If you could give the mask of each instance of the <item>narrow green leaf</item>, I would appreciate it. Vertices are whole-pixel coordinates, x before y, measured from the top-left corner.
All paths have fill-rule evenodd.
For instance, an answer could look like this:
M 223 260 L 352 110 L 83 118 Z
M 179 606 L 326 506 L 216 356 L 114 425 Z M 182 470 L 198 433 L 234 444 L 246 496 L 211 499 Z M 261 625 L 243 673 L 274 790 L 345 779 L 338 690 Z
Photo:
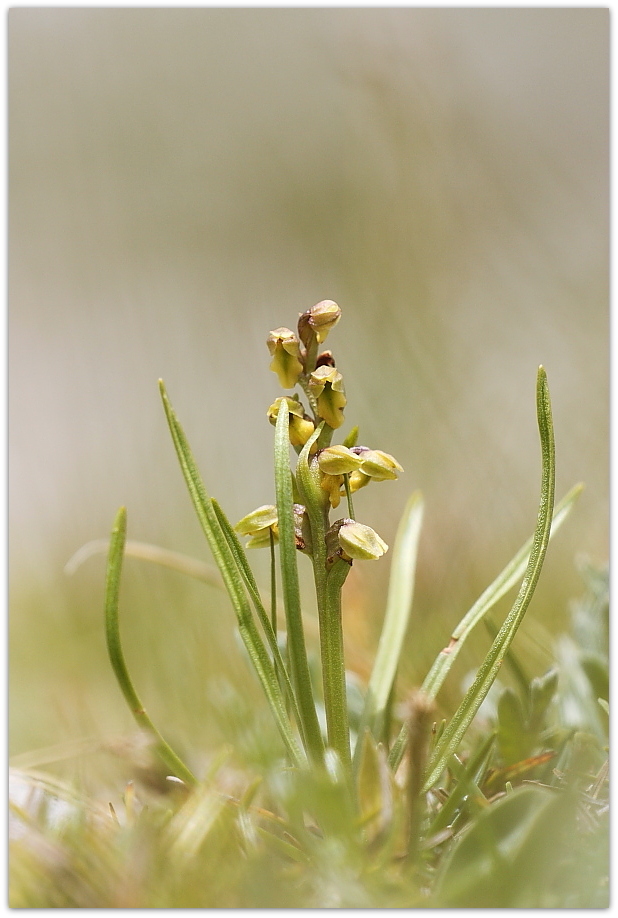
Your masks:
M 436 815 L 427 831 L 428 837 L 432 837 L 445 828 L 451 825 L 457 812 L 473 801 L 476 808 L 483 807 L 488 803 L 486 797 L 479 786 L 492 753 L 495 740 L 495 733 L 491 732 L 486 736 L 481 738 L 476 749 L 464 766 L 455 754 L 449 762 L 449 766 L 457 780 L 455 787 L 451 789 L 448 797 Z
M 392 821 L 393 813 L 393 777 L 387 763 L 384 748 L 376 743 L 369 731 L 365 730 L 361 743 L 361 752 L 357 778 L 357 797 L 359 809 L 359 820 L 363 827 L 367 840 L 376 838 Z
M 224 512 L 216 500 L 212 498 L 212 504 L 224 534 L 235 559 L 261 623 L 271 649 L 276 667 L 281 673 L 295 720 L 300 727 L 301 720 L 292 687 L 279 648 L 275 632 L 262 602 L 256 582 L 242 546 L 238 538 Z
M 531 536 L 464 616 L 452 634 L 449 644 L 439 653 L 422 685 L 423 691 L 431 697 L 436 697 L 462 647 L 472 631 L 484 618 L 505 594 L 512 589 L 525 572 L 533 543 Z M 556 534 L 571 512 L 584 487 L 581 483 L 572 488 L 556 507 L 553 518 L 550 539 Z M 406 726 L 404 725 L 389 755 L 389 762 L 396 771 L 400 763 L 406 746 Z
M 534 537 L 530 537 L 492 583 L 484 592 L 462 619 L 452 634 L 449 645 L 440 652 L 423 684 L 423 690 L 432 697 L 436 696 L 465 641 L 473 629 L 497 603 L 503 596 L 511 590 L 523 575 L 529 562 Z M 571 512 L 584 487 L 581 483 L 572 488 L 556 507 L 551 529 L 551 538 L 555 535 Z
M 497 710 L 498 728 L 498 744 L 503 766 L 512 765 L 529 757 L 533 751 L 537 737 L 529 730 L 526 715 L 519 696 L 511 687 L 507 686 L 502 692 L 498 700 Z
M 287 627 L 287 643 L 292 675 L 301 722 L 302 731 L 308 752 L 315 761 L 322 761 L 324 748 L 314 702 L 306 651 L 302 618 L 297 562 L 292 483 L 289 455 L 289 412 L 279 409 L 275 430 L 275 485 L 279 532 L 279 545 L 282 588 Z
M 126 536 L 126 510 L 123 506 L 118 512 L 111 535 L 106 576 L 105 603 L 105 627 L 108 652 L 112 667 L 122 693 L 138 725 L 155 738 L 155 749 L 161 759 L 173 774 L 191 786 L 197 784 L 197 779 L 166 742 L 155 727 L 147 714 L 130 678 L 122 650 L 119 625 L 119 599 L 120 583 Z
M 505 662 L 509 669 L 517 685 L 518 685 L 523 698 L 525 698 L 529 692 L 530 680 L 526 673 L 524 666 L 511 647 L 505 656 Z M 498 629 L 488 619 L 484 619 L 483 624 L 492 641 L 495 639 Z
M 601 698 L 597 698 L 597 701 L 599 705 L 608 716 L 609 716 L 609 704 L 606 699 Z
M 351 448 L 355 446 L 358 440 L 359 432 L 359 426 L 354 426 L 347 435 L 342 444 L 348 448 Z
M 529 707 L 531 728 L 538 731 L 542 726 L 546 712 L 556 693 L 559 680 L 559 673 L 557 669 L 551 669 L 541 677 L 537 677 L 532 680 L 529 687 Z
M 125 557 L 131 557 L 150 562 L 189 576 L 219 589 L 224 589 L 218 570 L 211 565 L 199 560 L 178 552 L 168 550 L 152 544 L 127 539 L 124 552 Z M 69 560 L 66 564 L 64 570 L 67 575 L 73 575 L 78 568 L 89 558 L 99 553 L 107 553 L 109 549 L 109 539 L 97 539 L 84 544 Z
M 459 708 L 446 729 L 430 760 L 424 790 L 428 790 L 439 777 L 450 757 L 454 753 L 495 679 L 510 645 L 522 621 L 538 582 L 550 537 L 553 511 L 555 480 L 555 452 L 551 406 L 546 374 L 544 368 L 540 366 L 537 378 L 537 415 L 542 455 L 542 474 L 541 493 L 537 524 L 532 549 L 526 570 L 517 598 L 482 664 L 472 685 L 464 697 Z
M 443 909 L 510 909 L 524 910 L 548 907 L 556 895 L 559 884 L 569 885 L 569 869 L 578 873 L 577 857 L 581 857 L 581 846 L 575 856 L 566 853 L 577 836 L 575 808 L 578 800 L 575 794 L 557 793 L 545 787 L 529 785 L 515 788 L 483 810 L 456 838 L 440 864 L 435 891 L 426 905 Z M 569 901 L 565 895 L 561 901 Z
M 410 496 L 399 525 L 394 545 L 385 617 L 372 673 L 369 682 L 359 729 L 359 740 L 355 754 L 357 761 L 365 726 L 369 727 L 376 738 L 380 735 L 381 724 L 395 677 L 409 620 L 414 590 L 416 564 L 423 513 L 423 502 L 421 493 L 417 491 Z
M 305 765 L 305 758 L 299 747 L 292 730 L 274 668 L 253 621 L 240 572 L 221 527 L 211 501 L 205 489 L 186 438 L 170 403 L 162 380 L 160 380 L 160 390 L 168 423 L 183 475 L 195 510 L 227 590 L 237 617 L 239 631 L 267 698 L 274 718 L 283 740 L 295 764 L 299 766 Z

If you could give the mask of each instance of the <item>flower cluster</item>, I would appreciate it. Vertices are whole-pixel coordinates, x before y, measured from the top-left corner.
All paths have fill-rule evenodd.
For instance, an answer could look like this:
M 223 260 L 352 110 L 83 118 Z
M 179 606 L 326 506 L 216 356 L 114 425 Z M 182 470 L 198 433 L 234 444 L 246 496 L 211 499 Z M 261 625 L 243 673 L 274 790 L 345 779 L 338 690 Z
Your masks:
M 344 484 L 344 475 L 349 475 L 349 486 L 352 493 L 367 485 L 371 480 L 380 481 L 397 478 L 397 473 L 404 470 L 394 457 L 380 450 L 372 450 L 363 446 L 348 447 L 343 444 L 326 448 L 319 453 L 317 459 L 322 475 L 321 487 L 328 493 L 331 506 L 335 508 L 339 505 Z
M 280 410 L 289 412 L 289 441 L 298 453 L 316 433 L 311 450 L 311 461 L 317 464 L 320 491 L 323 495 L 326 518 L 330 509 L 336 509 L 347 493 L 350 518 L 338 521 L 329 531 L 336 540 L 336 555 L 350 562 L 354 559 L 377 559 L 389 548 L 371 528 L 353 519 L 351 495 L 371 482 L 396 479 L 403 469 L 394 457 L 384 451 L 356 445 L 357 429 L 351 432 L 342 445 L 331 445 L 332 434 L 344 424 L 344 410 L 347 402 L 342 374 L 337 370 L 332 352 L 321 348 L 329 333 L 340 320 L 341 310 L 333 300 L 323 300 L 300 315 L 296 332 L 286 327 L 275 328 L 268 336 L 267 344 L 271 357 L 270 369 L 276 373 L 282 389 L 294 389 L 297 385 L 303 392 L 277 398 L 267 411 L 268 420 L 275 426 Z M 236 528 L 239 533 L 250 537 L 247 547 L 271 546 L 278 538 L 277 509 L 271 505 L 258 508 L 238 523 Z M 294 504 L 297 548 L 309 552 L 305 508 L 300 504 Z M 322 425 L 319 437 L 315 429 Z M 303 394 L 308 408 L 302 402 Z

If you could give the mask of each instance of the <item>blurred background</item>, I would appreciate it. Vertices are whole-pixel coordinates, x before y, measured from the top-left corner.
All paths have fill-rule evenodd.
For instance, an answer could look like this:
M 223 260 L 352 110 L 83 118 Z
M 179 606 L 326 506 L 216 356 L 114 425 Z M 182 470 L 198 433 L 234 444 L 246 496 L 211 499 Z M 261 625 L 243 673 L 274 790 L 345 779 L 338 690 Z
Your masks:
M 160 403 L 156 380 L 163 377 L 208 486 L 233 521 L 273 498 L 272 442 L 265 410 L 280 393 L 264 341 L 270 328 L 295 325 L 298 314 L 324 297 L 338 301 L 344 316 L 328 340 L 347 385 L 346 427 L 360 424 L 360 443 L 395 454 L 406 470 L 398 482 L 373 485 L 356 496 L 357 514 L 391 544 L 409 492 L 420 487 L 427 503 L 415 602 L 401 686 L 417 685 L 458 620 L 534 529 L 541 476 L 534 390 L 537 366 L 545 364 L 552 394 L 557 450 L 557 498 L 579 480 L 587 486 L 571 519 L 556 538 L 517 646 L 531 674 L 548 666 L 547 636 L 565 626 L 570 600 L 583 591 L 577 561 L 604 564 L 608 550 L 608 10 L 596 9 L 13 9 L 9 13 L 9 194 L 10 744 L 18 760 L 53 745 L 28 762 L 52 763 L 76 743 L 122 737 L 133 728 L 107 663 L 102 624 L 104 556 L 92 557 L 69 578 L 63 567 L 80 545 L 108 534 L 119 504 L 128 506 L 129 536 L 208 560 L 208 552 L 182 483 Z M 190 760 L 226 741 L 259 745 L 262 725 L 254 705 L 258 692 L 235 635 L 232 611 L 218 590 L 129 558 L 123 580 L 122 617 L 127 659 L 152 717 Z M 364 680 L 383 618 L 389 558 L 355 568 L 346 589 L 346 625 L 351 663 Z M 440 697 L 448 707 L 489 638 L 479 634 Z M 105 773 L 111 756 L 91 751 L 79 759 L 90 776 L 94 759 Z M 259 579 L 268 585 L 267 558 L 254 553 Z

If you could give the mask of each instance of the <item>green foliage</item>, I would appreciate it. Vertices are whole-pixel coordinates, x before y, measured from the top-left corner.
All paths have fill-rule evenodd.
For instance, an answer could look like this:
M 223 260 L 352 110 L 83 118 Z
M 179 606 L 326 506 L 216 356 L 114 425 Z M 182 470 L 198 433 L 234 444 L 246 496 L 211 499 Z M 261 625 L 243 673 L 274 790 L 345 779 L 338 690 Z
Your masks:
M 396 536 L 382 633 L 364 693 L 345 664 L 342 597 L 352 565 L 380 558 L 389 546 L 354 513 L 353 495 L 369 484 L 396 478 L 403 469 L 389 453 L 359 445 L 356 427 L 336 446 L 331 439 L 344 422 L 345 388 L 330 351 L 319 350 L 341 316 L 337 304 L 325 300 L 300 316 L 297 333 L 280 327 L 268 335 L 271 366 L 283 387 L 301 391 L 277 400 L 267 412 L 275 428 L 274 501 L 246 515 L 234 529 L 218 503 L 208 495 L 185 435 L 161 381 L 164 410 L 188 492 L 235 615 L 236 625 L 272 722 L 263 721 L 251 692 L 232 690 L 220 716 L 237 729 L 237 741 L 194 775 L 163 738 L 146 713 L 127 670 L 119 634 L 120 577 L 126 544 L 126 511 L 118 511 L 109 546 L 105 601 L 106 638 L 111 665 L 125 700 L 145 737 L 151 761 L 135 770 L 138 786 L 126 785 L 121 813 L 95 805 L 66 785 L 27 771 L 14 777 L 26 794 L 13 801 L 10 903 L 15 907 L 353 908 L 382 907 L 602 907 L 607 901 L 607 832 L 608 626 L 607 577 L 587 568 L 587 594 L 573 607 L 571 633 L 556 636 L 551 669 L 529 678 L 513 643 L 535 591 L 549 543 L 573 508 L 582 486 L 577 486 L 554 508 L 555 453 L 548 383 L 542 366 L 537 376 L 537 411 L 542 457 L 541 491 L 535 532 L 461 620 L 418 689 L 402 694 L 396 679 L 412 607 L 423 510 L 421 493 L 411 494 Z M 437 696 L 470 633 L 521 579 L 520 589 L 459 707 L 443 719 Z M 270 616 L 237 532 L 271 553 Z M 299 575 L 300 554 L 311 563 L 318 617 L 317 642 L 303 614 Z M 141 546 L 141 555 L 212 582 L 213 572 L 202 565 Z M 495 720 L 483 724 L 477 716 L 492 686 L 500 686 Z M 344 499 L 348 516 L 332 521 L 330 515 Z M 268 755 L 249 753 L 252 733 Z M 278 616 L 276 567 L 281 584 L 283 614 Z M 516 687 L 500 681 L 510 668 Z M 290 467 L 290 447 L 297 454 L 296 468 Z

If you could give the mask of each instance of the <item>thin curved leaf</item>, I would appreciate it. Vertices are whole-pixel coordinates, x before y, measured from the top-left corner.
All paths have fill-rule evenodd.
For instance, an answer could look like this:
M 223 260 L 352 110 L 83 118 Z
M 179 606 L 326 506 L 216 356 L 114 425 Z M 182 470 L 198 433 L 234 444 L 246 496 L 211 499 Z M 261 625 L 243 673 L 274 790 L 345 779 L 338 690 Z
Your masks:
M 543 367 L 539 367 L 537 379 L 537 417 L 541 442 L 542 466 L 541 496 L 536 531 L 525 575 L 513 606 L 480 667 L 474 681 L 466 693 L 452 720 L 447 726 L 431 757 L 423 790 L 428 790 L 438 779 L 449 759 L 453 755 L 496 678 L 505 656 L 525 615 L 537 585 L 547 550 L 551 531 L 556 469 L 554 434 L 547 376 Z
M 423 790 L 428 790 L 439 777 L 451 755 L 455 752 L 495 679 L 532 598 L 538 581 L 550 539 L 555 487 L 555 450 L 550 398 L 546 374 L 543 367 L 539 367 L 537 379 L 537 415 L 542 455 L 542 476 L 541 493 L 537 524 L 532 549 L 526 570 L 517 598 L 483 662 L 472 685 L 465 695 L 457 711 L 445 730 L 431 757 Z
M 253 620 L 241 575 L 198 471 L 187 440 L 170 403 L 162 380 L 159 381 L 160 390 L 168 423 L 181 468 L 192 502 L 216 563 L 221 574 L 237 617 L 238 628 L 252 663 L 265 693 L 278 729 L 294 763 L 298 766 L 305 765 L 305 758 L 296 740 L 286 711 L 283 696 L 271 661 Z
M 148 716 L 130 678 L 122 650 L 119 625 L 119 599 L 120 583 L 126 535 L 126 509 L 122 506 L 117 514 L 111 535 L 106 576 L 105 601 L 105 629 L 109 658 L 121 691 L 138 725 L 153 736 L 155 740 L 155 749 L 159 756 L 172 773 L 191 786 L 197 784 L 197 780 L 188 768 L 165 741 Z
M 397 670 L 410 615 L 414 590 L 417 555 L 424 508 L 421 492 L 417 491 L 410 496 L 399 525 L 394 544 L 385 616 L 377 652 L 366 695 L 364 708 L 358 733 L 359 739 L 354 759 L 358 758 L 364 729 L 367 725 L 375 737 L 379 738 L 382 723 Z
M 504 595 L 509 592 L 523 575 L 528 563 L 534 537 L 530 537 L 464 616 L 452 634 L 449 644 L 439 653 L 422 685 L 422 689 L 428 696 L 435 698 L 443 684 L 454 662 L 471 632 L 485 617 Z M 584 487 L 581 483 L 572 488 L 563 498 L 557 506 L 553 517 L 550 539 L 556 534 L 571 512 Z M 396 771 L 401 761 L 407 739 L 407 729 L 404 725 L 398 738 L 390 751 L 389 762 Z

